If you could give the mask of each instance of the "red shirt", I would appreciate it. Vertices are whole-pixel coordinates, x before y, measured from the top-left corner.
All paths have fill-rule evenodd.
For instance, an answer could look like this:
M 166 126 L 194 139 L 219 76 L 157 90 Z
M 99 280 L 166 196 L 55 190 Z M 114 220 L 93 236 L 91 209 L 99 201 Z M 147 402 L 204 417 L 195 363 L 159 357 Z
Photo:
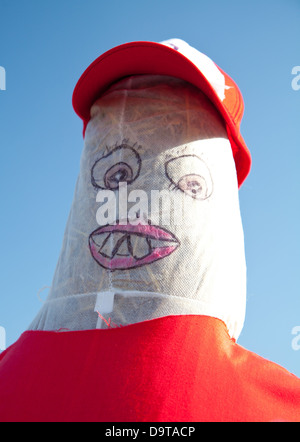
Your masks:
M 27 331 L 22 334 L 18 341 L 0 355 L 0 421 L 52 421 L 159 422 L 241 421 L 300 421 L 300 379 L 279 366 L 262 358 L 240 346 L 230 339 L 224 323 L 220 320 L 205 316 L 189 315 L 185 316 L 171 316 L 113 329 L 67 332 Z

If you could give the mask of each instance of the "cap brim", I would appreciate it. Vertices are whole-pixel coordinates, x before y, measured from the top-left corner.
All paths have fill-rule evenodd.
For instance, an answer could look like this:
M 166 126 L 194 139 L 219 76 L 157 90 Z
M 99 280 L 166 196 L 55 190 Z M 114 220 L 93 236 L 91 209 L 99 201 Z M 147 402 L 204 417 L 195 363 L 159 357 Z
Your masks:
M 239 187 L 250 171 L 251 163 L 250 153 L 240 133 L 239 128 L 211 85 L 198 68 L 186 57 L 179 52 L 163 44 L 143 41 L 123 44 L 108 51 L 97 58 L 85 71 L 80 78 L 73 92 L 73 106 L 76 113 L 83 120 L 85 127 L 90 118 L 90 110 L 93 104 L 109 86 L 121 78 L 132 75 L 148 74 L 173 76 L 189 82 L 201 90 L 212 102 L 219 111 L 226 123 L 236 165 Z M 239 112 L 243 110 L 239 104 Z

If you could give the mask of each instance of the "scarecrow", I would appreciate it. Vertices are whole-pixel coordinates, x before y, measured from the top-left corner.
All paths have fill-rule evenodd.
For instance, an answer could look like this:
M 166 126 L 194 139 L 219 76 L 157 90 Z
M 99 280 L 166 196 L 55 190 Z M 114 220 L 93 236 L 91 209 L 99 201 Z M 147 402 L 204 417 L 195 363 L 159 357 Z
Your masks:
M 0 421 L 129 421 L 133 422 L 244 421 L 300 421 L 300 380 L 279 366 L 244 349 L 236 343 L 244 323 L 246 299 L 246 271 L 243 232 L 239 206 L 238 190 L 249 173 L 251 158 L 239 128 L 243 112 L 243 97 L 234 81 L 209 58 L 178 38 L 160 43 L 134 42 L 116 47 L 97 58 L 79 79 L 73 94 L 73 107 L 83 122 L 84 145 L 78 180 L 59 258 L 48 298 L 26 331 L 0 358 Z

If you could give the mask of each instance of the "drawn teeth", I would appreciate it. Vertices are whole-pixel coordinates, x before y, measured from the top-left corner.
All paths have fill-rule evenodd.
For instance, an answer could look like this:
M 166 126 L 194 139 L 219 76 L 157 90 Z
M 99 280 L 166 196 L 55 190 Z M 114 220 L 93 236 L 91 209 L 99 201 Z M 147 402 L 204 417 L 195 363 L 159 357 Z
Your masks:
M 174 240 L 166 240 L 152 239 L 148 241 L 150 241 L 152 250 L 156 248 L 160 248 L 169 247 L 171 245 L 176 245 L 174 244 L 178 242 Z
M 127 254 L 126 251 L 127 235 L 122 232 L 115 232 L 113 233 L 109 233 L 107 237 L 104 233 L 102 243 L 101 245 L 100 239 L 99 237 L 97 244 L 98 245 L 100 246 L 99 251 L 101 254 L 107 257 L 112 258 L 117 253 L 120 248 L 123 249 L 122 254 L 129 255 L 130 255 L 127 249 Z M 99 235 L 97 236 L 101 236 L 103 235 Z
M 93 242 L 94 242 L 97 246 L 102 247 L 108 239 L 110 237 L 111 233 L 109 232 L 110 233 L 105 233 L 94 235 L 92 235 Z
M 129 238 L 131 250 L 131 255 L 137 259 L 140 259 L 150 254 L 152 251 L 151 245 L 149 241 L 146 237 L 135 235 L 130 235 L 130 240 Z
M 116 256 L 131 256 L 137 259 L 141 259 L 151 254 L 154 249 L 168 247 L 174 244 L 175 240 L 167 240 L 151 239 L 148 237 L 131 233 L 132 234 L 121 232 L 105 232 L 93 236 L 93 241 L 99 248 L 99 253 L 111 259 Z
M 131 256 L 130 250 L 130 246 L 128 242 L 129 238 L 128 235 L 123 235 L 122 237 L 115 246 L 112 253 L 113 253 L 113 257 L 114 255 L 119 256 Z

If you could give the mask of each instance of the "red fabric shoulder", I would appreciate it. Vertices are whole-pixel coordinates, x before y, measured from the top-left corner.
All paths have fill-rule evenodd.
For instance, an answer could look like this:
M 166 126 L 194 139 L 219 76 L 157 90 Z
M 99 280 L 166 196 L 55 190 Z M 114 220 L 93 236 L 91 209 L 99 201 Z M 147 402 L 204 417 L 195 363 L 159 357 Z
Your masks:
M 22 334 L 18 341 L 0 355 L 0 421 L 51 422 L 73 421 L 140 422 L 261 421 L 300 421 L 300 380 L 283 368 L 248 351 L 230 340 L 225 325 L 222 321 L 210 317 L 189 315 L 191 316 L 171 316 L 115 329 L 66 332 L 28 331 Z

